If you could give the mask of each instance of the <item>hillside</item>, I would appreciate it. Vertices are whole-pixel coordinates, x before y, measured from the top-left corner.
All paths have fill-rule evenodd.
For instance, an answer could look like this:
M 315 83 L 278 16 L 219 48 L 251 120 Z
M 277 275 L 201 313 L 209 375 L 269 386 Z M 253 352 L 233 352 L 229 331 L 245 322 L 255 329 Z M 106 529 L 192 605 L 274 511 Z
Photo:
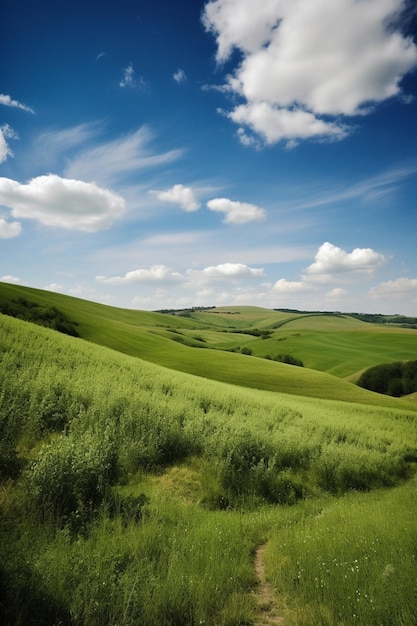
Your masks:
M 250 389 L 180 372 L 5 315 L 0 315 L 0 623 L 30 626 L 175 625 L 214 624 L 220 626 L 261 625 L 269 609 L 257 604 L 260 593 L 256 575 L 259 559 L 282 625 L 357 623 L 364 626 L 398 622 L 412 626 L 415 615 L 415 593 L 410 581 L 416 578 L 415 544 L 417 429 L 415 412 L 404 410 L 405 402 L 383 407 L 391 399 L 365 392 L 364 398 L 379 398 L 377 406 Z M 233 363 L 263 363 L 264 359 L 212 350 L 196 350 L 177 344 L 184 350 L 233 358 Z M 282 377 L 303 373 L 303 368 L 270 363 Z M 321 384 L 336 388 L 337 378 L 307 370 Z
M 387 398 L 360 388 L 342 379 L 380 362 L 413 358 L 417 352 L 417 331 L 404 329 L 391 329 L 359 321 L 348 317 L 285 313 L 254 307 L 239 307 L 217 308 L 210 311 L 196 311 L 186 316 L 120 309 L 50 292 L 0 283 L 0 305 L 24 297 L 29 301 L 55 307 L 73 323 L 80 338 L 172 369 L 190 373 L 205 378 L 251 388 L 321 398 L 388 406 L 399 406 L 406 401 Z M 296 368 L 272 360 L 278 353 L 287 353 L 302 360 L 305 366 Z M 246 350 L 252 352 L 251 356 L 241 353 Z
M 396 622 L 399 613 L 404 626 L 413 625 L 416 596 L 410 583 L 417 575 L 411 546 L 415 545 L 415 465 L 417 458 L 417 423 L 413 403 L 368 392 L 330 374 L 240 353 L 243 346 L 275 345 L 289 327 L 297 340 L 312 332 L 336 339 L 344 333 L 380 333 L 354 320 L 289 317 L 262 309 L 246 308 L 193 313 L 191 318 L 117 309 L 41 291 L 22 288 L 0 291 L 3 304 L 8 298 L 38 303 L 37 321 L 54 306 L 60 321 L 72 323 L 79 337 L 0 314 L 0 623 L 30 626 L 174 625 L 213 624 L 220 626 L 261 625 L 269 615 L 288 625 L 355 623 L 365 626 Z M 268 608 L 261 599 L 268 581 Z

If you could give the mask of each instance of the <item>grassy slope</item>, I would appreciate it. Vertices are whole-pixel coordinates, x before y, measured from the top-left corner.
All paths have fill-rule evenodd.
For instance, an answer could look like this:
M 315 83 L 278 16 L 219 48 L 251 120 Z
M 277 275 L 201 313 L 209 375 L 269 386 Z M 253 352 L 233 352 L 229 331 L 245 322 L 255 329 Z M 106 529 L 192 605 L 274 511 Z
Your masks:
M 357 624 L 367 626 L 389 623 L 414 624 L 416 564 L 415 559 L 415 482 L 394 489 L 334 498 L 318 494 L 293 506 L 270 506 L 252 510 L 211 511 L 201 507 L 201 490 L 208 490 L 223 439 L 228 447 L 249 443 L 266 442 L 287 457 L 284 468 L 305 451 L 305 459 L 318 455 L 316 470 L 329 467 L 329 474 L 365 472 L 377 461 L 381 472 L 397 454 L 416 457 L 417 423 L 411 413 L 232 387 L 167 369 L 0 315 L 0 343 L 4 381 L 4 406 L 17 422 L 27 415 L 26 437 L 32 437 L 35 448 L 19 448 L 30 459 L 38 459 L 31 471 L 49 496 L 55 475 L 64 468 L 82 488 L 81 475 L 102 477 L 101 449 L 114 441 L 121 464 L 128 463 L 138 443 L 158 441 L 155 454 L 166 436 L 175 443 L 177 434 L 205 449 L 209 462 L 194 458 L 181 464 L 181 456 L 164 472 L 131 474 L 131 482 L 113 486 L 121 500 L 144 494 L 150 499 L 140 523 L 103 514 L 77 532 L 69 526 L 60 530 L 12 508 L 25 491 L 14 490 L 9 480 L 0 489 L 0 560 L 7 563 L 5 573 L 6 604 L 0 600 L 0 623 L 9 623 L 42 624 L 120 624 L 124 626 L 203 623 L 230 626 L 252 623 L 254 590 L 253 554 L 258 544 L 267 542 L 266 574 L 278 591 L 288 624 Z M 65 436 L 54 436 L 51 447 L 40 448 L 36 438 L 60 409 L 70 425 Z M 14 612 L 3 622 L 1 610 L 5 606 Z M 241 356 L 241 362 L 257 360 Z M 26 486 L 28 496 L 34 492 Z
M 408 360 L 415 359 L 417 355 L 417 334 L 416 330 L 380 326 L 358 321 L 351 318 L 343 318 L 324 316 L 305 317 L 285 323 L 274 334 L 274 338 L 264 341 L 258 340 L 252 344 L 254 353 L 263 356 L 280 352 L 287 353 L 302 360 L 305 366 L 332 374 L 339 377 L 357 377 L 362 370 L 383 362 L 392 362 L 396 360 Z
M 270 342 L 274 342 L 280 352 L 289 352 L 290 343 L 274 340 L 264 340 L 247 335 L 237 335 L 230 333 L 212 333 L 215 328 L 230 330 L 234 328 L 281 328 L 278 333 L 284 332 L 282 324 L 292 319 L 291 324 L 305 324 L 318 323 L 314 317 L 281 313 L 256 307 L 233 307 L 216 309 L 216 313 L 195 313 L 189 318 L 111 307 L 54 293 L 8 284 L 0 284 L 0 302 L 12 298 L 25 297 L 29 300 L 56 306 L 73 321 L 77 322 L 77 330 L 82 338 L 127 354 L 176 370 L 223 382 L 246 387 L 305 396 L 362 403 L 371 405 L 410 408 L 408 402 L 372 393 L 325 373 L 305 368 L 296 368 L 271 361 L 228 352 L 208 349 L 194 349 L 191 345 L 207 348 L 214 336 L 229 345 L 248 345 L 264 349 L 271 348 Z M 342 335 L 339 329 L 329 333 L 318 332 L 314 336 L 319 345 L 314 348 L 320 354 L 324 354 L 320 343 L 324 336 L 332 336 L 335 341 L 328 352 L 334 360 L 340 353 L 337 349 L 337 339 Z M 352 324 L 368 328 L 367 324 L 346 319 L 348 326 Z M 384 335 L 375 332 L 370 335 L 383 338 Z M 207 338 L 205 343 L 198 340 L 197 336 Z M 406 331 L 403 335 L 409 337 L 413 331 Z M 306 341 L 306 350 L 314 351 Z M 322 316 L 325 322 L 330 319 L 326 316 Z M 333 324 L 338 318 L 330 318 Z M 356 354 L 358 365 L 361 358 Z M 361 347 L 362 363 L 364 352 Z

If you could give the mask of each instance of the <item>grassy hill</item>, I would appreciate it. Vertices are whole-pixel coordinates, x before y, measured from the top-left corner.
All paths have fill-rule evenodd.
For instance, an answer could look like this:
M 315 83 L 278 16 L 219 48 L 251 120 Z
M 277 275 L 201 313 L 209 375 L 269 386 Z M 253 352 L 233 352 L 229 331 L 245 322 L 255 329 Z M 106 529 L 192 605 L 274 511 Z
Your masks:
M 232 626 L 260 624 L 273 615 L 286 625 L 299 626 L 310 624 L 376 626 L 381 623 L 415 625 L 417 563 L 415 558 L 417 431 L 416 414 L 394 400 L 391 407 L 244 388 L 173 370 L 83 339 L 69 336 L 0 314 L 0 622 L 6 624 L 82 626 L 160 626 L 206 624 Z M 130 312 L 104 307 L 105 314 L 96 326 L 111 327 L 111 340 L 116 341 L 116 327 L 128 338 L 127 326 L 155 335 L 169 355 L 168 344 L 179 354 L 211 354 L 227 363 L 224 372 L 247 363 L 272 365 L 289 387 L 304 370 L 240 354 L 190 348 L 164 336 L 176 327 L 170 317 L 167 326 L 155 327 L 153 314 Z M 102 307 L 58 296 L 52 303 L 76 321 L 80 334 Z M 273 610 L 261 602 L 256 566 L 260 553 L 271 589 Z M 310 370 L 318 385 L 337 387 L 338 378 Z M 376 397 L 389 404 L 391 399 L 364 392 L 364 398 Z
M 391 329 L 359 321 L 349 317 L 284 313 L 256 307 L 225 307 L 176 315 L 116 308 L 63 295 L 0 282 L 0 305 L 23 297 L 32 302 L 55 307 L 74 323 L 80 338 L 170 368 L 202 377 L 245 387 L 312 397 L 339 400 L 384 406 L 407 406 L 404 402 L 368 392 L 341 378 L 358 375 L 361 370 L 381 362 L 415 358 L 417 351 L 417 331 L 404 329 Z M 272 360 L 279 353 L 286 353 L 303 361 L 305 368 L 296 368 Z M 245 349 L 252 352 L 251 356 L 240 353 Z

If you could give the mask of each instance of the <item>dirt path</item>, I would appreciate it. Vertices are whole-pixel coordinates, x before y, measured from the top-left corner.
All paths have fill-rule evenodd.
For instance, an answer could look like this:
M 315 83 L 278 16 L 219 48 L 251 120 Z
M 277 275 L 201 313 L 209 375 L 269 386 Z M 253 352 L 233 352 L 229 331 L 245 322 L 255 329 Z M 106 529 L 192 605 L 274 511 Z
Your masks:
M 278 625 L 276 624 L 284 625 L 284 620 L 277 608 L 276 597 L 272 588 L 267 582 L 265 577 L 264 556 L 267 544 L 261 544 L 258 548 L 255 554 L 255 560 L 254 564 L 255 570 L 259 583 L 256 591 L 256 595 L 258 606 L 256 626 Z

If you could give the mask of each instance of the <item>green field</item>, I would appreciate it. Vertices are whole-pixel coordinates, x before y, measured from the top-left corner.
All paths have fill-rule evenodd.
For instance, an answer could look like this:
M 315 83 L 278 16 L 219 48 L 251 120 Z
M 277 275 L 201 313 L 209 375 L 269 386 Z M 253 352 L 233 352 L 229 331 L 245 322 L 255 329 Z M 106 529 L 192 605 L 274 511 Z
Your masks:
M 7 625 L 184 626 L 200 624 L 230 626 L 276 623 L 295 626 L 414 625 L 417 602 L 416 517 L 417 418 L 415 401 L 373 394 L 344 379 L 377 362 L 415 358 L 417 331 L 373 325 L 348 317 L 296 315 L 252 307 L 226 308 L 191 312 L 188 317 L 118 309 L 43 291 L 0 284 L 0 304 L 21 297 L 46 307 L 55 306 L 75 324 L 79 338 L 0 314 L 0 623 Z M 305 367 L 295 367 L 264 358 L 285 351 L 303 359 Z M 241 354 L 243 347 L 251 347 L 252 355 Z
M 187 317 L 148 312 L 119 309 L 57 294 L 13 285 L 0 284 L 0 304 L 23 296 L 31 301 L 55 306 L 77 324 L 76 328 L 81 338 L 169 368 L 211 379 L 246 387 L 314 397 L 397 407 L 401 401 L 382 398 L 346 382 L 343 378 L 356 377 L 365 369 L 381 362 L 412 359 L 417 355 L 417 331 L 402 329 L 388 330 L 384 327 L 357 321 L 352 318 L 287 314 L 256 307 L 232 307 L 215 309 L 211 312 L 196 312 Z M 295 369 L 269 359 L 283 351 L 302 360 L 305 367 Z M 263 339 L 249 334 L 255 329 L 271 331 L 270 338 Z M 252 352 L 251 358 L 239 352 L 248 347 Z

